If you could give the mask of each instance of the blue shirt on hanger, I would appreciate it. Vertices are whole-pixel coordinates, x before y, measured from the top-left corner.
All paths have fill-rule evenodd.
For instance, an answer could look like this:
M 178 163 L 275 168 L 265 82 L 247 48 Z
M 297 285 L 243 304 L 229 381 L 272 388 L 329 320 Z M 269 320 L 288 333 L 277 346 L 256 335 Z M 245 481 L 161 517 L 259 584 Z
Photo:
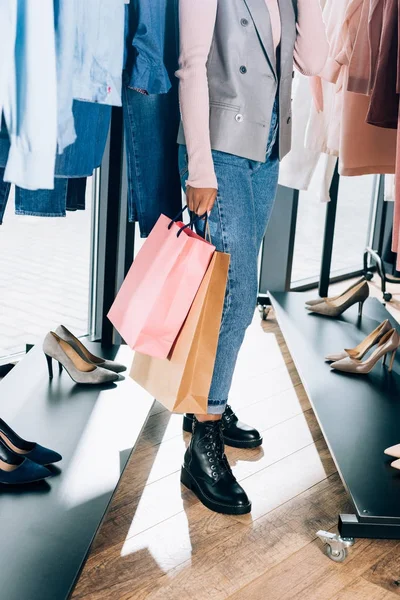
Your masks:
M 130 0 L 130 4 L 126 7 L 129 11 L 129 15 L 127 31 L 129 87 L 146 91 L 149 94 L 165 94 L 171 89 L 171 83 L 166 63 L 169 50 L 166 38 L 166 22 L 165 15 L 171 12 L 169 9 L 171 5 L 175 13 L 176 0 Z

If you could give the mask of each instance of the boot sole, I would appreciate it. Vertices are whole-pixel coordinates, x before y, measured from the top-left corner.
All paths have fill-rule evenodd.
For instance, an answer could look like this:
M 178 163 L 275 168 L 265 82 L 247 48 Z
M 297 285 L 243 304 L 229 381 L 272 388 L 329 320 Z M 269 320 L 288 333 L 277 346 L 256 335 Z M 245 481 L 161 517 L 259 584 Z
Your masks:
M 251 501 L 248 505 L 237 507 L 239 506 L 230 506 L 218 503 L 214 501 L 204 494 L 194 479 L 184 466 L 181 468 L 181 483 L 195 494 L 205 507 L 215 512 L 228 515 L 243 515 L 251 512 Z
M 261 446 L 263 442 L 263 437 L 256 440 L 252 440 L 251 442 L 243 442 L 235 440 L 229 438 L 224 435 L 224 442 L 227 446 L 232 447 L 244 449 L 248 449 L 255 448 Z M 183 423 L 183 430 L 188 433 L 192 433 L 192 427 L 193 421 L 184 416 Z

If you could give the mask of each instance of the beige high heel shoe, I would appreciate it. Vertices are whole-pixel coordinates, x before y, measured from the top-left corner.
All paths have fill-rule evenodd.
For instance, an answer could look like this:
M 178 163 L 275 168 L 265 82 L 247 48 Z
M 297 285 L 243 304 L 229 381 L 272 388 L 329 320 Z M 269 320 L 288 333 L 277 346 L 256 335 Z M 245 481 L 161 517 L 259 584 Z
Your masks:
M 94 365 L 116 373 L 120 373 L 127 370 L 126 366 L 116 362 L 99 357 L 91 353 L 78 338 L 71 333 L 65 326 L 61 325 L 54 331 L 60 338 L 69 343 L 84 360 Z
M 336 362 L 344 359 L 349 356 L 354 359 L 361 360 L 373 346 L 377 344 L 384 334 L 392 328 L 388 319 L 383 322 L 360 343 L 354 349 L 346 349 L 340 353 L 336 354 L 328 355 L 324 358 L 328 362 Z
M 74 382 L 82 384 L 96 384 L 111 383 L 119 380 L 118 374 L 94 365 L 81 357 L 71 345 L 53 332 L 49 332 L 46 337 L 43 343 L 43 350 L 47 360 L 49 375 L 49 379 L 53 378 L 52 360 L 55 359 L 59 364 L 59 371 L 62 372 L 63 366 Z
M 359 305 L 359 315 L 361 318 L 364 302 L 369 296 L 369 287 L 367 282 L 363 281 L 334 300 L 328 300 L 330 299 L 323 300 L 318 304 L 311 306 L 306 306 L 307 310 L 324 316 L 336 318 L 345 312 L 350 307 L 358 303 Z
M 392 370 L 396 352 L 400 344 L 400 337 L 396 329 L 391 329 L 380 340 L 377 347 L 371 355 L 370 357 L 363 361 L 349 357 L 331 364 L 332 369 L 344 372 L 356 374 L 369 374 L 382 357 L 385 366 L 388 353 L 392 353 L 388 369 L 390 371 Z
M 339 299 L 340 297 L 349 292 L 359 285 L 361 283 L 365 281 L 365 280 L 364 276 L 362 278 L 353 283 L 350 287 L 346 289 L 343 293 L 336 296 L 324 298 L 321 297 L 316 299 L 306 301 L 305 303 L 306 305 L 311 307 L 319 304 L 323 301 L 327 300 L 331 302 Z

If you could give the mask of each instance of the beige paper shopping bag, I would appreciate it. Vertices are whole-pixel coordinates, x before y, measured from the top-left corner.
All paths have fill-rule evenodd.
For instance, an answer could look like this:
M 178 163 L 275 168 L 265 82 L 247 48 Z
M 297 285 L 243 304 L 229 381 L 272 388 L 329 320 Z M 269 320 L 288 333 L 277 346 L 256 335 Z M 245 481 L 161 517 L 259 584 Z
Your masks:
M 172 412 L 206 414 L 210 387 L 213 374 L 226 288 L 230 256 L 216 251 L 213 257 L 190 310 L 186 320 L 167 359 L 159 359 L 136 352 L 133 362 L 130 375 L 139 385 L 145 389 Z

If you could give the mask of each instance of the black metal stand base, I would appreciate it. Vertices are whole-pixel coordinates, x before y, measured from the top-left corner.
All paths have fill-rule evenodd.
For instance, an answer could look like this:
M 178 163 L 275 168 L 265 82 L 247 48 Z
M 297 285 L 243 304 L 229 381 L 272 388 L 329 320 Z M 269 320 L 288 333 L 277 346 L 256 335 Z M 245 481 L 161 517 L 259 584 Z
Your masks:
M 372 280 L 373 274 L 368 267 L 368 258 L 370 257 L 376 266 L 379 275 L 381 279 L 381 288 L 383 296 L 383 299 L 387 302 L 391 301 L 393 297 L 391 293 L 386 291 L 386 283 L 396 284 L 400 284 L 400 280 L 392 278 L 387 275 L 383 260 L 378 251 L 374 250 L 370 247 L 366 247 L 364 255 L 364 275 L 367 280 Z
M 358 517 L 354 514 L 341 514 L 339 517 L 338 527 L 340 535 L 344 538 L 358 538 L 381 539 L 400 539 L 400 521 L 389 523 L 381 523 L 360 521 Z

